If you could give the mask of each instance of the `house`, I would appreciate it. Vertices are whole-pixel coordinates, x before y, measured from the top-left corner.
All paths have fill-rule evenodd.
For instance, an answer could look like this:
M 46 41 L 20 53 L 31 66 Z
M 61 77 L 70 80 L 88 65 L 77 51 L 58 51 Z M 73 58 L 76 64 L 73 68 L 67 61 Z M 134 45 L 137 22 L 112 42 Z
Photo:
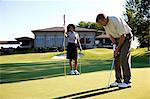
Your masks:
M 18 48 L 16 47 L 23 48 L 33 48 L 34 46 L 34 39 L 29 37 L 18 37 L 20 38 L 16 38 L 15 37 L 16 41 L 0 41 L 0 47 L 5 48 L 10 48 L 8 47 L 14 48 Z
M 16 48 L 21 44 L 17 41 L 0 41 L 0 55 L 3 55 L 10 54 L 15 51 L 15 47 Z
M 98 48 L 112 48 L 112 43 L 109 36 L 105 34 L 100 34 L 102 35 L 96 36 L 95 43 Z
M 53 27 L 49 28 L 35 30 L 32 30 L 32 32 L 33 32 L 35 36 L 34 45 L 35 48 L 52 48 L 54 47 L 59 48 L 63 48 L 64 38 L 64 28 L 62 27 Z M 76 32 L 78 32 L 80 37 L 81 44 L 83 48 L 94 48 L 95 44 L 95 39 L 97 30 L 93 29 L 89 29 L 85 28 L 76 27 Z
M 18 37 L 20 38 L 15 38 L 17 41 L 18 42 L 20 43 L 20 48 L 28 49 L 29 48 L 33 48 L 34 46 L 34 39 L 29 37 Z
M 15 37 L 16 41 L 0 41 L 0 55 L 14 54 L 15 52 L 15 54 L 18 53 L 26 53 L 28 49 L 35 47 L 34 46 L 34 39 L 33 38 L 25 37 L 18 37 L 20 38 L 16 38 Z

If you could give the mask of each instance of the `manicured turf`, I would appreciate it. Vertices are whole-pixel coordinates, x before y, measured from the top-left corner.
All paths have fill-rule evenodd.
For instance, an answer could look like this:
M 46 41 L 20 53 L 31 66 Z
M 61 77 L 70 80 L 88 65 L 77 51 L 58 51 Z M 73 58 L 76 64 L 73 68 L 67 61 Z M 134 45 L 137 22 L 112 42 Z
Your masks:
M 0 77 L 0 83 L 7 83 L 23 81 L 31 80 L 35 79 L 48 78 L 59 76 L 63 76 L 64 74 L 64 61 L 62 60 L 52 60 L 51 57 L 55 55 L 61 54 L 61 52 L 52 52 L 50 53 L 40 53 L 26 54 L 10 55 L 4 56 L 0 56 L 0 72 L 1 70 Z M 110 49 L 88 49 L 90 50 L 85 50 L 81 52 L 85 55 L 82 57 L 81 58 L 82 72 L 85 73 L 94 72 L 96 71 L 109 70 L 112 62 L 112 50 Z M 133 50 L 132 55 L 133 53 L 133 63 L 132 67 L 135 68 L 135 67 L 138 68 L 149 67 L 149 62 L 148 53 L 146 48 L 141 49 Z M 68 60 L 67 63 L 67 72 L 69 72 Z
M 135 87 L 128 89 L 121 90 L 115 89 L 111 89 L 114 91 L 112 92 L 108 90 L 99 90 L 105 86 L 107 81 L 109 72 L 106 71 L 110 69 L 112 61 L 112 53 L 113 53 L 111 49 L 103 49 L 99 48 L 101 49 L 92 49 L 81 51 L 85 55 L 79 60 L 81 60 L 82 66 L 82 75 L 78 76 L 70 76 L 64 77 L 63 60 L 52 60 L 51 58 L 55 55 L 61 54 L 61 52 L 43 53 L 24 54 L 12 55 L 0 56 L 0 90 L 2 93 L 0 92 L 0 97 L 3 97 L 0 99 L 15 99 L 21 97 L 21 99 L 24 98 L 28 97 L 28 99 L 35 99 L 39 98 L 40 99 L 42 98 L 51 99 L 47 97 L 55 98 L 58 96 L 63 96 L 70 95 L 76 93 L 94 90 L 95 89 L 100 89 L 89 94 L 95 95 L 100 99 L 99 97 L 103 96 L 102 99 L 110 99 L 111 96 L 116 98 L 112 98 L 114 99 L 119 99 L 121 94 L 121 99 L 139 99 L 143 98 L 144 99 L 148 98 L 149 95 L 147 94 L 150 88 L 148 79 L 150 78 L 149 74 L 150 72 L 149 66 L 150 66 L 149 62 L 149 58 L 150 52 L 148 52 L 146 48 L 137 49 L 132 51 L 132 68 L 139 68 L 137 69 L 133 69 L 133 76 L 132 78 L 134 83 L 133 84 L 135 83 Z M 69 72 L 68 60 L 67 63 L 67 72 Z M 106 93 L 109 92 L 111 93 L 101 95 L 102 93 Z M 126 98 L 122 96 L 132 97 L 130 98 Z M 81 94 L 81 96 L 84 95 L 85 94 Z M 94 93 L 96 94 L 91 94 Z M 137 96 L 135 95 L 138 94 Z M 87 96 L 86 94 L 85 97 Z M 74 96 L 77 97 L 79 96 Z
M 137 69 L 132 69 L 132 87 L 130 88 L 119 90 L 117 87 L 115 88 L 106 89 L 104 88 L 107 84 L 108 79 L 109 71 L 102 71 L 89 73 L 85 73 L 81 75 L 77 76 L 65 76 L 67 77 L 61 76 L 59 77 L 49 78 L 37 80 L 33 80 L 21 82 L 5 84 L 0 85 L 0 99 L 51 99 L 55 98 L 62 99 L 72 99 L 70 98 L 87 99 L 149 99 L 150 95 L 149 93 L 150 91 L 150 68 L 139 68 Z M 112 83 L 114 80 L 114 73 L 113 71 L 113 76 L 111 80 Z

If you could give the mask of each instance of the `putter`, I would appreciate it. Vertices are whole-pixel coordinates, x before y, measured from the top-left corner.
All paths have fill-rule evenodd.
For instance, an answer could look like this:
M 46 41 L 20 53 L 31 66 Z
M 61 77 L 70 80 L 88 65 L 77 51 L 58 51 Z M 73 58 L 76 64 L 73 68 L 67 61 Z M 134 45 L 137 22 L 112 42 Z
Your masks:
M 107 86 L 106 87 L 106 88 L 110 88 L 111 87 L 110 84 L 111 77 L 113 68 L 115 63 L 115 59 L 114 57 L 112 64 L 109 77 Z
M 115 58 L 114 56 L 113 61 L 111 67 L 110 73 L 108 81 L 106 88 L 110 88 L 111 87 L 110 84 L 111 77 L 113 68 L 115 64 Z M 116 46 L 114 43 L 113 48 L 114 53 L 115 52 Z

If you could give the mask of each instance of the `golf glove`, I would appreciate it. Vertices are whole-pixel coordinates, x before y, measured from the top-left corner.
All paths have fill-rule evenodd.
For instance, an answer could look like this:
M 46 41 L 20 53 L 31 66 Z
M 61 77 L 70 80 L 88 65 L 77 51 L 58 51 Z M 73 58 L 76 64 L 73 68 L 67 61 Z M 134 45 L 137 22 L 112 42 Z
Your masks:
M 117 45 L 116 44 L 113 44 L 113 49 L 115 52 Z

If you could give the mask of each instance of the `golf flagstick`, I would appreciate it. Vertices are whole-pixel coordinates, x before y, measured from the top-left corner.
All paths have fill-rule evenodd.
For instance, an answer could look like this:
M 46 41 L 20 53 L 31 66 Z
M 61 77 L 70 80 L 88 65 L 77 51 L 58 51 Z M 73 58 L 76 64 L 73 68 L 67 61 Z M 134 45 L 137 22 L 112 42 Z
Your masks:
M 105 87 L 108 88 L 110 87 L 110 83 L 112 72 L 113 68 L 115 64 L 115 58 L 114 56 L 113 60 L 110 73 L 107 86 Z M 113 48 L 114 53 L 115 52 L 116 46 L 114 43 Z
M 80 55 L 79 59 L 80 67 L 80 75 L 82 73 L 82 69 L 81 64 L 82 66 L 81 61 L 81 49 L 80 51 Z
M 66 56 L 65 58 L 66 54 L 65 56 L 65 50 L 66 46 L 65 48 L 66 44 L 65 35 L 66 31 L 65 22 L 65 13 L 63 16 L 64 24 L 63 23 L 64 32 L 64 44 L 63 42 L 64 48 L 64 76 L 66 76 Z

